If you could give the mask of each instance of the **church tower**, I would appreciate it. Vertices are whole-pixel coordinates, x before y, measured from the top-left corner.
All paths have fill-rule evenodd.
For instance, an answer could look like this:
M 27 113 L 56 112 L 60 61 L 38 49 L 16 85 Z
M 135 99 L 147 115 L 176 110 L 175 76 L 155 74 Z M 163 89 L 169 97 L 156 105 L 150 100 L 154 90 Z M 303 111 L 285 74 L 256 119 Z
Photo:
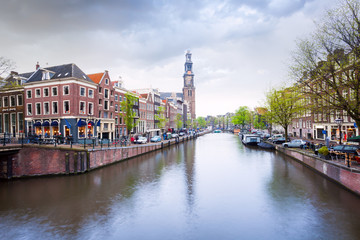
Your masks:
M 195 88 L 194 83 L 193 64 L 191 60 L 191 53 L 188 49 L 185 55 L 186 59 L 184 66 L 185 66 L 185 72 L 183 76 L 184 80 L 183 94 L 184 98 L 184 102 L 186 102 L 188 106 L 188 111 L 191 115 L 191 119 L 196 119 L 195 106 Z

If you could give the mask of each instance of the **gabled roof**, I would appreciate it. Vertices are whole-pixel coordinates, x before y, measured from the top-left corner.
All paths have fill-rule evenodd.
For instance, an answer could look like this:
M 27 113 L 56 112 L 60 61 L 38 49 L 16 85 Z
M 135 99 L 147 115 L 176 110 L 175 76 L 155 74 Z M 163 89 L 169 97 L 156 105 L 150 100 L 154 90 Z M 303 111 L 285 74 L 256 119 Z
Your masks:
M 37 69 L 28 80 L 27 83 L 42 81 L 43 76 L 43 72 L 49 72 L 50 74 L 50 80 L 65 78 L 72 77 L 84 80 L 84 81 L 93 82 L 78 66 L 72 63 L 71 64 L 67 64 Z
M 94 82 L 98 84 L 100 83 L 105 73 L 95 73 L 93 74 L 88 74 L 88 77 Z

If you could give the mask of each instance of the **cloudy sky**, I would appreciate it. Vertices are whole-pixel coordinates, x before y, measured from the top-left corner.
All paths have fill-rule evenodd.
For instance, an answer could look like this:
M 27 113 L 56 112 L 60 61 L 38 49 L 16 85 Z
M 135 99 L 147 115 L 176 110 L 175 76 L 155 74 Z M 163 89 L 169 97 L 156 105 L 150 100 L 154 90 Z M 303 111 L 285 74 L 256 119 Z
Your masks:
M 335 6 L 338 0 L 230 0 L 226 1 L 210 0 L 189 0 L 181 1 L 153 0 L 66 0 L 62 1 L 50 0 L 3 0 L 0 4 L 0 55 L 15 61 L 17 72 L 26 72 L 33 71 L 37 61 L 43 67 L 75 62 L 86 73 L 93 73 L 108 70 L 112 80 L 116 80 L 121 76 L 127 89 L 154 87 L 161 91 L 182 92 L 185 55 L 187 49 L 191 49 L 195 78 L 197 116 L 224 114 L 235 111 L 239 106 L 247 106 L 251 108 L 262 105 L 266 91 L 289 80 L 287 70 L 290 54 L 295 47 L 295 39 L 308 34 L 314 29 L 314 22 L 327 9 Z

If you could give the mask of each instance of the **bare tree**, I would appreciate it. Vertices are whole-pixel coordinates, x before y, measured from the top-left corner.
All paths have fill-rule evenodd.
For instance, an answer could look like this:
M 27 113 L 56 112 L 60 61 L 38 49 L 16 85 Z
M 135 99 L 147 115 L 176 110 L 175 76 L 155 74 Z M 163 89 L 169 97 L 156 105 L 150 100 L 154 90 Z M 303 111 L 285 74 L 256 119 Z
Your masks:
M 0 56 L 0 78 L 3 74 L 10 73 L 8 72 L 14 68 L 14 63 L 10 60 Z
M 338 6 L 332 10 L 328 10 L 316 27 L 314 32 L 310 37 L 297 41 L 297 47 L 292 56 L 293 62 L 290 68 L 292 74 L 305 95 L 310 98 L 313 106 L 317 113 L 328 116 L 332 115 L 336 118 L 350 116 L 360 127 L 360 20 L 360 2 L 357 0 L 342 0 Z

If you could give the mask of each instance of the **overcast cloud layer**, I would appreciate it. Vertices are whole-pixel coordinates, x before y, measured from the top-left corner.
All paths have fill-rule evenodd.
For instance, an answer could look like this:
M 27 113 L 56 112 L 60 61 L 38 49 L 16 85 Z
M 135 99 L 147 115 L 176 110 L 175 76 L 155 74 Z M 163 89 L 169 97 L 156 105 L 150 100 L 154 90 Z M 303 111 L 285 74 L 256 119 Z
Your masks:
M 20 72 L 34 71 L 37 60 L 42 67 L 71 63 L 75 63 L 88 74 L 108 70 L 113 81 L 121 76 L 127 89 L 154 87 L 164 91 L 182 92 L 185 57 L 184 53 L 189 48 L 193 54 L 196 92 L 197 116 L 222 114 L 235 111 L 239 106 L 261 106 L 266 90 L 287 81 L 287 62 L 290 57 L 290 53 L 295 47 L 295 39 L 308 34 L 314 29 L 314 22 L 325 10 L 334 6 L 337 0 L 253 0 L 203 1 L 189 0 L 185 1 L 147 0 L 108 1 L 84 0 L 52 1 L 48 0 L 12 0 L 0 2 L 0 56 L 12 59 L 16 64 L 16 70 Z

